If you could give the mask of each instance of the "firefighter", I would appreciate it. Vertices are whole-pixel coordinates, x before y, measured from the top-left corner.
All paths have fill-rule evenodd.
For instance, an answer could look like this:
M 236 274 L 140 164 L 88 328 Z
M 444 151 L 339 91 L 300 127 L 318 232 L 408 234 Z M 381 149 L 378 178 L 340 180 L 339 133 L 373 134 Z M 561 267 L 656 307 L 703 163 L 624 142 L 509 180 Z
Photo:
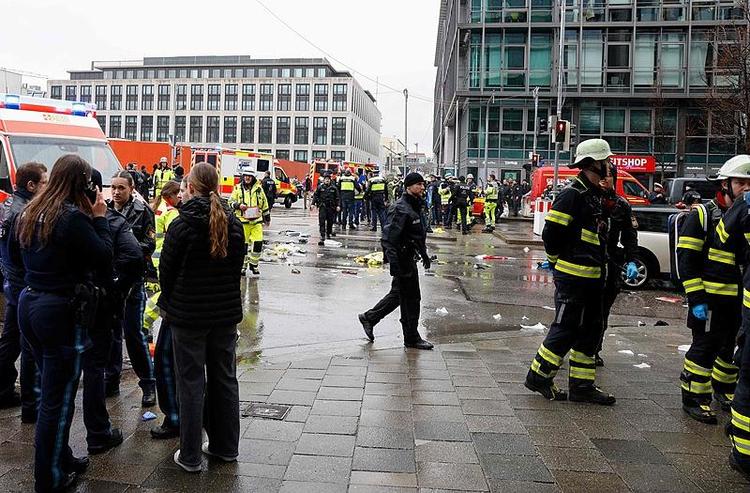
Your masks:
M 469 234 L 468 216 L 470 209 L 468 204 L 473 201 L 472 190 L 464 177 L 460 176 L 457 184 L 455 184 L 452 191 L 453 203 L 453 207 L 457 211 L 460 222 L 461 231 L 463 235 Z
M 336 219 L 336 214 L 340 209 L 339 189 L 333 184 L 330 171 L 326 171 L 324 175 L 323 183 L 319 184 L 313 196 L 312 205 L 318 207 L 319 211 L 319 221 L 320 239 L 318 243 L 319 246 L 324 245 L 325 239 L 336 236 L 332 229 Z
M 595 358 L 597 366 L 603 366 L 603 361 L 599 354 L 602 349 L 604 334 L 608 326 L 608 321 L 611 309 L 621 289 L 621 282 L 623 269 L 628 280 L 635 280 L 638 275 L 638 269 L 634 260 L 638 249 L 637 222 L 626 199 L 617 195 L 616 190 L 617 169 L 614 164 L 610 164 L 610 176 L 600 183 L 604 191 L 603 205 L 605 214 L 609 219 L 609 235 L 607 247 L 608 260 L 603 302 L 602 330 Z
M 346 228 L 348 222 L 350 230 L 356 229 L 355 224 L 355 196 L 361 189 L 359 184 L 349 169 L 346 169 L 338 184 L 340 197 L 341 220 L 340 224 L 343 230 Z
M 497 205 L 498 193 L 498 185 L 494 174 L 490 174 L 488 182 L 485 191 L 485 201 L 484 205 L 485 221 L 485 232 L 491 232 L 494 230 L 495 220 L 495 214 Z
M 172 170 L 166 157 L 161 157 L 157 168 L 154 172 L 154 176 L 155 196 L 159 196 L 162 189 L 165 183 L 173 179 L 174 173 Z
M 568 395 L 554 384 L 554 378 L 566 355 L 570 352 L 569 371 L 569 397 L 571 401 L 608 405 L 615 404 L 615 397 L 604 392 L 594 384 L 596 375 L 595 354 L 601 331 L 602 293 L 606 260 L 607 230 L 602 208 L 602 191 L 598 183 L 609 175 L 609 158 L 613 155 L 607 142 L 601 139 L 588 139 L 577 146 L 575 160 L 571 167 L 582 169 L 571 184 L 560 192 L 548 214 L 542 235 L 548 260 L 542 265 L 554 270 L 555 292 L 555 318 L 545 339 L 532 362 L 525 383 L 526 387 L 550 400 L 566 400 Z
M 438 191 L 440 197 L 442 220 L 443 227 L 446 229 L 452 229 L 451 211 L 452 209 L 451 203 L 452 199 L 452 189 L 450 181 L 451 176 L 446 176 L 445 180 L 440 185 Z
M 359 179 L 357 179 L 355 192 L 354 197 L 354 203 L 353 212 L 355 228 L 358 228 L 360 224 L 360 219 L 362 214 L 364 202 L 365 194 L 365 180 L 361 179 L 362 174 Z
M 477 185 L 474 179 L 473 174 L 469 173 L 466 177 L 466 183 L 471 191 L 470 199 L 467 204 L 467 222 L 469 229 L 474 225 L 475 221 L 473 214 L 473 207 L 474 199 L 478 196 L 477 189 Z
M 248 250 L 243 267 L 243 272 L 256 277 L 260 275 L 258 267 L 263 247 L 263 224 L 270 225 L 270 205 L 262 186 L 252 171 L 244 170 L 241 175 L 241 181 L 234 188 L 229 201 L 230 206 L 235 210 L 235 214 L 243 225 L 245 241 L 248 246 Z
M 685 219 L 680 229 L 676 247 L 679 276 L 688 299 L 687 327 L 692 331 L 692 344 L 685 356 L 683 370 L 680 376 L 683 410 L 692 418 L 705 424 L 717 424 L 717 418 L 710 406 L 713 397 L 723 409 L 729 410 L 737 382 L 738 368 L 733 362 L 735 338 L 741 322 L 741 299 L 739 289 L 742 274 L 736 260 L 744 258 L 735 254 L 743 238 L 730 237 L 729 232 L 738 229 L 731 223 L 728 232 L 723 217 L 736 198 L 750 189 L 750 163 L 746 156 L 738 156 L 726 162 L 712 180 L 721 182 L 721 188 L 714 199 L 704 205 L 695 206 Z
M 384 177 L 377 175 L 369 179 L 367 192 L 370 204 L 371 212 L 371 231 L 377 231 L 378 222 L 380 222 L 381 231 L 384 228 L 386 215 L 386 205 L 388 194 L 388 187 Z

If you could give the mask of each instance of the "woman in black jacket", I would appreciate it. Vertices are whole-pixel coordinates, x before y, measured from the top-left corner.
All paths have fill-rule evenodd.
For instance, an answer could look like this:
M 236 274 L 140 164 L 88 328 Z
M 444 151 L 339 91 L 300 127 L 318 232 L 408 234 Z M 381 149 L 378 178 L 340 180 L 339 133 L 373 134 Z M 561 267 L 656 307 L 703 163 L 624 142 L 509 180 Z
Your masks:
M 237 460 L 239 438 L 239 390 L 236 374 L 236 325 L 243 319 L 240 289 L 241 270 L 246 252 L 243 228 L 231 210 L 223 203 L 218 194 L 218 175 L 214 166 L 201 163 L 192 168 L 187 180 L 187 188 L 179 214 L 167 230 L 159 265 L 159 275 L 162 292 L 158 304 L 165 313 L 173 331 L 174 351 L 180 412 L 180 449 L 174 454 L 174 461 L 187 472 L 200 472 L 201 451 L 226 461 Z M 201 446 L 203 422 L 210 441 Z M 204 421 L 204 399 L 206 416 Z

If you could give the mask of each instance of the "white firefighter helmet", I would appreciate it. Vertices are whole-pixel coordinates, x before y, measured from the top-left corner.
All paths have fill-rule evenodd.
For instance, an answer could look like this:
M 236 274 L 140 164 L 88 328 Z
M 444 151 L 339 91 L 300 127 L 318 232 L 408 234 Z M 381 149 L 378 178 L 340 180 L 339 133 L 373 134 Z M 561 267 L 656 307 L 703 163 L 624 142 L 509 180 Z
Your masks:
M 168 159 L 165 157 L 161 157 L 159 161 L 160 164 L 168 164 Z
M 570 167 L 576 168 L 585 158 L 590 158 L 596 161 L 602 161 L 613 155 L 609 145 L 604 139 L 594 138 L 596 139 L 588 139 L 580 143 L 576 148 L 575 161 Z
M 725 162 L 719 170 L 717 175 L 708 179 L 721 180 L 732 178 L 750 178 L 750 155 L 742 154 L 733 157 Z
M 469 175 L 468 173 L 466 177 L 467 181 L 468 179 L 472 179 L 473 181 L 474 177 L 473 174 L 469 173 Z

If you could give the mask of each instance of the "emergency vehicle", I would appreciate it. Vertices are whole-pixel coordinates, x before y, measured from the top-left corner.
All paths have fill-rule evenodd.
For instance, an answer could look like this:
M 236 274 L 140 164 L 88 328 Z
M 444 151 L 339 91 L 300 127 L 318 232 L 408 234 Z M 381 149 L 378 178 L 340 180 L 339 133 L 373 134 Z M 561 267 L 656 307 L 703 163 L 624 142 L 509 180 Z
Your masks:
M 121 165 L 111 148 L 96 118 L 96 105 L 89 103 L 75 102 L 0 93 L 0 201 L 4 200 L 12 193 L 15 182 L 15 170 L 22 164 L 33 161 L 43 163 L 50 171 L 57 159 L 66 154 L 77 154 L 101 172 L 104 186 L 109 186 L 112 176 L 121 169 Z
M 311 162 L 309 175 L 312 182 L 313 190 L 316 189 L 320 178 L 325 171 L 330 171 L 332 178 L 336 178 L 340 174 L 347 169 L 351 171 L 354 176 L 359 176 L 360 170 L 365 173 L 372 172 L 378 175 L 379 169 L 378 164 L 370 163 L 366 164 L 346 161 L 342 162 L 330 160 L 315 160 Z

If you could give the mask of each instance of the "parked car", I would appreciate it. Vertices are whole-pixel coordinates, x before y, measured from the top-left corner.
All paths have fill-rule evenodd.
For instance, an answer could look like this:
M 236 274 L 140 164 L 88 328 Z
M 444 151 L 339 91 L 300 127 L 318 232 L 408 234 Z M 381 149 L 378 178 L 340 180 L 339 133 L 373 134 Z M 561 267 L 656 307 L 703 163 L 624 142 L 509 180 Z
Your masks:
M 659 205 L 654 206 L 645 206 L 633 207 L 633 212 L 638 224 L 638 250 L 635 261 L 639 272 L 636 280 L 627 280 L 622 274 L 626 285 L 631 288 L 644 288 L 651 280 L 669 278 L 671 269 L 670 264 L 670 253 L 668 229 L 668 216 L 680 211 L 674 207 Z
M 668 203 L 673 204 L 679 203 L 686 191 L 691 190 L 695 191 L 700 194 L 704 203 L 714 198 L 716 194 L 717 186 L 716 182 L 709 181 L 704 177 L 683 177 L 681 178 L 674 178 L 666 180 L 665 187 L 665 193 Z

